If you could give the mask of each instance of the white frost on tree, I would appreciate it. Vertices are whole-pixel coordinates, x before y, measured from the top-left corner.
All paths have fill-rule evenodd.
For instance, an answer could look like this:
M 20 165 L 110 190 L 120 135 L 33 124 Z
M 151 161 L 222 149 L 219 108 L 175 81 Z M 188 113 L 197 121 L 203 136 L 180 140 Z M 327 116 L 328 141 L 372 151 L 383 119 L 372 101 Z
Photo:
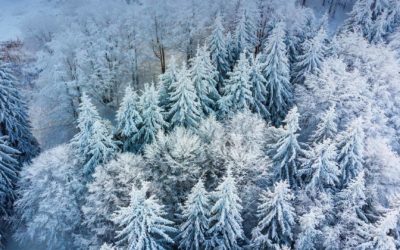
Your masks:
M 322 142 L 327 139 L 331 139 L 331 140 L 335 139 L 338 130 L 337 127 L 337 117 L 335 107 L 333 104 L 329 109 L 322 114 L 319 122 L 316 129 L 311 137 L 311 141 L 315 143 L 319 143 Z

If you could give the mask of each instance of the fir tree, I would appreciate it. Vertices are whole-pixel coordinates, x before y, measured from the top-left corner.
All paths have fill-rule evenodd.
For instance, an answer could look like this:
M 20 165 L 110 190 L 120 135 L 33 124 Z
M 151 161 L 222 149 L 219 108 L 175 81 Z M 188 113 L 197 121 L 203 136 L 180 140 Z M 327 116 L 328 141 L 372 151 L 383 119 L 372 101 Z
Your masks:
M 237 60 L 240 56 L 241 53 L 245 52 L 249 52 L 249 53 L 253 52 L 255 45 L 256 39 L 256 35 L 255 26 L 252 19 L 251 19 L 249 15 L 247 15 L 246 11 L 243 11 L 243 12 L 239 20 L 238 20 L 235 32 L 235 52 L 234 59 Z
M 260 57 L 255 57 L 257 58 L 252 57 L 250 69 L 250 81 L 253 101 L 252 102 L 252 110 L 257 113 L 261 115 L 264 119 L 268 119 L 270 115 L 266 106 L 266 102 L 267 94 L 266 85 L 267 83 L 265 78 L 262 73 L 262 70 L 264 66 L 260 61 Z
M 209 218 L 210 214 L 209 199 L 208 194 L 204 187 L 203 181 L 201 179 L 193 188 L 186 201 L 183 211 L 183 218 L 184 222 L 181 226 L 179 235 L 180 241 L 180 248 L 188 250 L 197 250 L 204 249 L 206 245 L 206 238 L 209 225 Z
M 145 184 L 141 189 L 132 188 L 130 206 L 121 208 L 115 213 L 113 221 L 121 227 L 121 230 L 117 232 L 118 243 L 121 245 L 126 246 L 126 249 L 133 250 L 164 249 L 165 243 L 173 244 L 174 242 L 172 238 L 167 234 L 177 231 L 171 226 L 174 223 L 164 218 L 166 214 L 164 208 L 154 196 L 147 197 L 148 188 Z
M 305 214 L 299 219 L 301 231 L 300 232 L 297 239 L 295 249 L 302 250 L 314 250 L 319 249 L 318 244 L 323 236 L 323 232 L 319 228 L 324 217 L 321 209 L 317 207 L 313 207 L 309 212 Z
M 250 80 L 250 68 L 249 63 L 244 53 L 242 53 L 238 62 L 233 71 L 228 73 L 229 79 L 225 81 L 224 96 L 220 99 L 219 104 L 221 113 L 229 116 L 238 111 L 242 111 L 248 108 L 252 105 L 252 96 Z
M 165 122 L 162 114 L 163 110 L 159 107 L 158 94 L 157 90 L 155 89 L 154 84 L 149 85 L 145 85 L 144 90 L 140 99 L 141 114 L 142 120 L 142 125 L 138 132 L 138 137 L 140 144 L 140 151 L 144 145 L 152 143 L 155 139 L 158 132 L 165 127 L 167 127 L 167 123 Z
M 308 155 L 308 157 L 305 161 L 303 168 L 300 170 L 298 172 L 306 184 L 305 189 L 310 196 L 315 198 L 319 193 L 325 191 L 330 188 L 334 188 L 339 182 L 339 178 L 340 172 L 336 162 L 336 151 L 335 144 L 331 142 L 332 141 L 328 139 L 319 144 L 316 144 Z
M 264 52 L 264 62 L 266 66 L 263 71 L 263 75 L 267 81 L 267 105 L 271 118 L 272 124 L 276 126 L 280 124 L 292 104 L 293 99 L 292 87 L 290 83 L 289 66 L 287 55 L 287 51 L 285 43 L 285 32 L 282 24 L 278 23 L 272 32 L 267 42 Z
M 372 12 L 371 10 L 372 0 L 357 0 L 354 5 L 352 10 L 349 15 L 349 16 L 346 20 L 344 25 L 344 29 L 347 30 L 355 32 L 360 32 L 365 38 L 369 39 L 371 35 L 373 22 L 372 24 Z
M 34 157 L 37 156 L 40 150 L 38 143 L 31 133 L 31 125 L 28 119 L 28 109 L 19 92 L 16 86 L 16 79 L 12 74 L 9 66 L 0 62 L 0 135 L 7 136 L 11 146 L 20 152 L 19 159 L 23 162 L 28 161 Z
M 177 81 L 177 76 L 178 72 L 175 60 L 173 57 L 170 62 L 167 69 L 164 74 L 160 75 L 159 80 L 159 106 L 162 108 L 166 115 L 166 119 L 168 117 L 168 113 L 171 107 L 170 102 L 171 94 L 173 90 L 171 86 L 173 83 Z
M 229 66 L 227 50 L 227 46 L 225 41 L 224 32 L 224 28 L 222 24 L 222 18 L 220 14 L 217 14 L 214 25 L 212 33 L 209 39 L 209 47 L 211 60 L 218 72 L 218 81 L 217 88 L 220 94 L 222 92 L 223 86 L 223 82 L 227 72 L 229 71 Z
M 293 198 L 294 198 L 287 182 L 282 181 L 275 183 L 274 191 L 267 191 L 262 195 L 260 203 L 258 207 L 258 216 L 260 220 L 257 226 L 252 232 L 252 245 L 259 248 L 266 249 L 279 249 L 285 246 L 290 247 L 293 240 L 293 228 L 295 224 L 295 212 L 292 203 Z
M 218 76 L 218 72 L 216 71 L 215 67 L 211 62 L 209 55 L 209 52 L 207 52 L 205 47 L 198 47 L 196 55 L 191 61 L 190 75 L 194 84 L 199 101 L 202 108 L 203 113 L 206 115 L 214 114 L 217 109 L 217 101 L 221 98 L 216 88 L 217 83 L 216 80 Z
M 321 69 L 324 58 L 328 51 L 328 49 L 325 43 L 327 36 L 325 31 L 322 26 L 316 35 L 316 36 L 309 40 L 307 40 L 303 43 L 303 47 L 302 49 L 303 53 L 296 58 L 296 62 L 293 68 L 294 72 L 293 76 L 296 83 L 303 83 L 306 76 L 310 74 L 318 75 Z
M 117 128 L 118 133 L 122 138 L 124 151 L 137 151 L 138 147 L 138 134 L 139 130 L 142 125 L 143 121 L 141 116 L 139 112 L 138 102 L 138 98 L 136 94 L 131 87 L 126 87 L 125 95 L 123 99 L 120 107 L 116 114 Z
M 177 126 L 183 126 L 187 128 L 196 128 L 199 122 L 201 113 L 201 109 L 195 89 L 188 70 L 184 64 L 182 68 L 178 73 L 177 82 L 172 83 L 171 87 L 173 90 L 170 97 L 171 108 L 169 114 L 170 127 L 171 129 Z
M 352 179 L 360 173 L 363 169 L 363 161 L 364 139 L 364 134 L 361 119 L 357 119 L 351 123 L 347 130 L 342 132 L 339 136 L 337 144 L 338 152 L 337 160 L 339 164 L 341 171 L 341 184 L 345 185 Z
M 296 106 L 289 111 L 289 112 L 283 122 L 286 124 L 282 132 L 279 136 L 276 143 L 270 143 L 268 152 L 272 160 L 273 164 L 273 168 L 275 180 L 287 180 L 292 187 L 298 183 L 297 178 L 297 172 L 300 165 L 299 161 L 301 157 L 305 154 L 299 143 L 297 137 L 300 135 L 296 132 L 300 129 L 298 123 L 299 118 L 299 114 Z
M 333 139 L 336 137 L 337 131 L 337 126 L 336 121 L 337 117 L 335 107 L 333 104 L 327 111 L 323 113 L 321 118 L 313 135 L 312 136 L 312 142 L 317 143 L 323 142 L 324 140 L 329 139 Z
M 217 188 L 214 194 L 215 203 L 211 210 L 211 216 L 210 220 L 211 226 L 209 230 L 210 240 L 208 248 L 213 249 L 235 250 L 236 249 L 241 249 L 237 241 L 244 238 L 244 234 L 242 228 L 242 218 L 240 214 L 242 208 L 240 204 L 241 201 L 239 197 L 234 178 L 230 170 L 228 170 L 227 174 L 222 183 Z

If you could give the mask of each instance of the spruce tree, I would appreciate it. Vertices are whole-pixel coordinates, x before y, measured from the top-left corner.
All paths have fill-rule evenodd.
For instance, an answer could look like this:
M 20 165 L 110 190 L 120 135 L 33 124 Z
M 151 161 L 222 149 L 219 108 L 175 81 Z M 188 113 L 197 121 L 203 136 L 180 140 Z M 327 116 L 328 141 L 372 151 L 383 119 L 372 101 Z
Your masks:
M 118 134 L 121 138 L 123 143 L 123 150 L 133 152 L 137 151 L 138 147 L 138 134 L 139 130 L 142 125 L 143 121 L 141 116 L 139 112 L 138 97 L 131 87 L 126 87 L 125 95 L 123 99 L 120 107 L 116 114 L 117 128 Z
M 278 23 L 273 30 L 268 40 L 265 48 L 263 58 L 264 56 L 263 62 L 266 65 L 263 71 L 263 75 L 267 81 L 267 105 L 271 118 L 272 124 L 276 126 L 280 125 L 286 114 L 290 108 L 293 101 L 292 87 L 290 83 L 289 66 L 287 55 L 287 51 L 285 43 L 285 33 L 283 25 L 284 24 Z
M 302 54 L 297 56 L 295 66 L 294 64 L 293 71 L 294 71 L 293 76 L 295 82 L 303 85 L 305 77 L 309 74 L 319 75 L 322 65 L 324 58 L 328 51 L 328 49 L 325 43 L 327 36 L 325 31 L 323 27 L 317 33 L 312 39 L 307 40 L 303 43 Z
M 354 5 L 353 8 L 345 22 L 344 26 L 344 30 L 346 30 L 356 32 L 360 32 L 365 38 L 369 39 L 371 36 L 373 23 L 372 22 L 372 12 L 371 10 L 372 0 L 357 0 Z
M 145 183 L 141 189 L 132 188 L 131 197 L 129 206 L 120 208 L 115 214 L 113 220 L 121 229 L 117 234 L 118 244 L 129 250 L 135 250 L 164 249 L 166 243 L 173 244 L 174 242 L 172 238 L 167 234 L 177 231 L 172 227 L 173 222 L 165 219 L 165 214 L 164 207 L 153 195 L 147 197 L 148 188 Z
M 195 89 L 193 82 L 190 77 L 189 71 L 187 70 L 186 65 L 183 65 L 181 70 L 179 71 L 176 82 L 172 83 L 171 87 L 173 90 L 170 97 L 171 108 L 169 112 L 170 129 L 171 129 L 177 126 L 183 126 L 187 128 L 196 128 L 199 124 L 201 113 L 201 109 Z
M 16 80 L 7 64 L 0 62 L 0 135 L 7 136 L 11 146 L 20 152 L 18 157 L 20 161 L 25 162 L 38 155 L 40 149 L 37 141 L 31 133 L 31 125 L 28 119 L 28 109 L 19 92 L 16 86 Z
M 158 97 L 158 93 L 153 84 L 149 85 L 145 85 L 144 90 L 140 98 L 140 114 L 142 118 L 142 125 L 138 132 L 138 137 L 140 144 L 140 150 L 143 150 L 144 145 L 152 143 L 155 139 L 158 132 L 165 127 L 167 127 L 167 123 L 165 122 L 162 114 L 163 112 L 162 108 L 159 105 Z
M 211 60 L 218 72 L 218 79 L 217 90 L 222 93 L 223 86 L 223 82 L 229 69 L 229 64 L 228 60 L 227 47 L 225 40 L 224 32 L 224 28 L 222 24 L 222 16 L 218 13 L 216 17 L 212 33 L 209 39 L 209 48 Z
M 291 186 L 295 186 L 298 184 L 297 175 L 298 168 L 300 167 L 300 158 L 304 156 L 305 153 L 301 147 L 301 145 L 298 141 L 299 134 L 297 133 L 299 129 L 299 114 L 296 106 L 289 111 L 284 121 L 285 125 L 281 134 L 280 132 L 276 142 L 268 145 L 268 153 L 272 160 L 273 169 L 274 173 L 274 177 L 276 181 L 283 180 L 287 180 Z
M 300 232 L 296 241 L 295 249 L 300 250 L 314 250 L 319 249 L 318 244 L 323 238 L 323 233 L 319 228 L 322 223 L 324 217 L 323 212 L 319 207 L 314 207 L 307 213 L 302 216 L 299 220 L 300 228 Z
M 196 55 L 191 61 L 190 74 L 195 87 L 196 91 L 204 115 L 216 114 L 215 113 L 217 110 L 217 101 L 221 98 L 216 88 L 217 83 L 216 80 L 218 77 L 218 73 L 215 68 L 210 59 L 209 53 L 206 49 L 206 47 L 198 47 Z
M 253 112 L 255 112 L 265 119 L 268 119 L 270 115 L 267 108 L 266 103 L 267 94 L 266 85 L 267 83 L 265 78 L 262 73 L 262 70 L 264 66 L 261 62 L 259 56 L 255 58 L 253 56 L 251 60 L 250 73 L 250 81 L 252 93 L 252 97 L 253 99 L 251 108 Z
M 214 198 L 215 202 L 211 210 L 210 226 L 211 225 L 209 230 L 210 238 L 208 249 L 241 249 L 238 243 L 238 240 L 243 239 L 244 235 L 241 223 L 242 221 L 241 212 L 242 208 L 240 204 L 241 201 L 238 195 L 238 191 L 236 187 L 235 179 L 232 175 L 231 170 L 228 169 L 227 174 L 222 183 L 217 188 L 214 194 Z
M 251 107 L 253 99 L 252 96 L 250 80 L 250 68 L 248 60 L 245 55 L 245 53 L 242 53 L 238 62 L 233 71 L 228 73 L 229 79 L 226 80 L 223 97 L 219 101 L 220 112 L 224 115 L 230 116 L 238 111 L 242 111 Z
M 289 187 L 288 183 L 284 181 L 280 181 L 275 184 L 273 192 L 269 190 L 263 193 L 258 208 L 258 213 L 259 221 L 257 226 L 252 230 L 252 246 L 264 249 L 280 249 L 285 246 L 290 247 L 293 240 L 293 231 L 295 223 L 295 213 L 292 201 L 294 197 Z
M 252 53 L 254 50 L 255 45 L 256 41 L 256 34 L 254 22 L 246 12 L 244 10 L 240 18 L 237 23 L 237 25 L 235 31 L 235 51 L 234 58 L 235 60 L 239 59 L 241 53 L 246 52 Z
M 335 185 L 339 183 L 339 178 L 340 172 L 336 162 L 336 151 L 335 144 L 331 142 L 332 141 L 328 139 L 320 143 L 315 145 L 313 149 L 306 155 L 308 156 L 304 163 L 304 165 L 301 170 L 297 171 L 302 178 L 305 183 L 305 190 L 311 197 L 316 198 L 319 193 L 326 191 L 335 187 Z
M 335 107 L 333 104 L 328 110 L 323 113 L 315 131 L 311 138 L 311 142 L 318 143 L 322 142 L 327 139 L 333 139 L 336 137 L 337 131 L 337 122 L 336 124 L 337 117 Z
M 208 194 L 204 187 L 203 181 L 199 179 L 199 181 L 193 188 L 186 201 L 185 205 L 183 209 L 183 219 L 184 221 L 180 228 L 180 232 L 179 236 L 180 242 L 180 248 L 187 250 L 198 250 L 206 248 L 206 241 L 207 233 L 209 225 L 210 207 Z
M 344 187 L 352 179 L 360 173 L 363 169 L 363 161 L 364 139 L 364 134 L 362 126 L 362 119 L 355 119 L 350 125 L 346 131 L 344 131 L 338 136 L 337 143 L 338 152 L 337 161 L 339 164 L 341 171 L 341 183 Z
M 178 72 L 175 60 L 176 59 L 172 58 L 164 74 L 159 75 L 159 105 L 163 110 L 165 113 L 165 118 L 169 117 L 168 116 L 168 113 L 171 107 L 170 102 L 171 94 L 173 90 L 172 86 L 171 88 L 172 83 L 176 82 L 177 80 L 177 76 Z

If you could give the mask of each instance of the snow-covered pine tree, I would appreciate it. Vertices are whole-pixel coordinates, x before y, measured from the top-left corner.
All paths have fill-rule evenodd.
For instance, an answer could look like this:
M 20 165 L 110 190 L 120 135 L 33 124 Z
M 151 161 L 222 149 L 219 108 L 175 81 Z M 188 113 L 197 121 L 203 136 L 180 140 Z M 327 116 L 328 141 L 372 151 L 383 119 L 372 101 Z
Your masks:
M 318 207 L 312 207 L 310 211 L 302 216 L 299 220 L 300 228 L 300 232 L 296 241 L 295 249 L 300 250 L 314 250 L 319 249 L 319 243 L 323 237 L 323 233 L 319 228 L 324 218 L 323 211 Z
M 275 184 L 273 191 L 269 190 L 264 192 L 261 197 L 260 203 L 258 207 L 258 213 L 259 221 L 257 226 L 252 230 L 252 246 L 263 249 L 280 249 L 285 246 L 290 247 L 293 241 L 293 231 L 295 223 L 295 210 L 292 203 L 294 197 L 289 187 L 289 184 L 285 181 L 280 181 Z
M 305 189 L 308 194 L 311 198 L 316 198 L 319 193 L 335 187 L 336 184 L 339 184 L 339 179 L 340 171 L 336 162 L 336 145 L 329 139 L 326 140 L 316 145 L 315 144 L 313 149 L 306 155 L 308 156 L 304 163 L 303 167 L 298 171 L 298 175 L 302 177 L 302 179 L 305 183 Z
M 274 177 L 276 181 L 283 180 L 287 180 L 290 186 L 296 186 L 298 182 L 297 179 L 297 172 L 300 166 L 300 157 L 304 157 L 305 153 L 301 147 L 301 145 L 298 141 L 297 137 L 299 136 L 298 132 L 299 128 L 299 114 L 296 107 L 293 107 L 288 113 L 284 121 L 285 125 L 282 132 L 276 142 L 268 145 L 268 153 L 272 159 L 273 165 Z
M 242 223 L 240 199 L 238 193 L 234 177 L 233 177 L 230 169 L 229 168 L 223 181 L 219 185 L 213 195 L 215 202 L 211 209 L 210 226 L 209 232 L 210 236 L 210 240 L 207 249 L 226 249 L 236 250 L 241 249 L 237 240 L 244 239 L 244 234 L 241 223 Z
M 0 61 L 0 135 L 7 136 L 11 146 L 20 152 L 18 158 L 23 162 L 28 161 L 39 154 L 39 145 L 37 141 L 31 133 L 31 125 L 28 119 L 28 109 L 19 92 L 16 86 L 16 80 L 11 71 L 8 65 L 5 64 Z
M 337 125 L 336 121 L 337 117 L 335 107 L 333 104 L 327 111 L 325 111 L 322 115 L 315 131 L 311 137 L 311 141 L 315 143 L 319 143 L 322 142 L 327 139 L 335 139 L 337 132 Z
M 218 77 L 218 73 L 215 68 L 210 59 L 209 53 L 204 45 L 204 47 L 198 47 L 196 55 L 191 61 L 190 75 L 195 87 L 198 98 L 204 115 L 208 115 L 213 114 L 217 111 L 217 101 L 221 98 L 216 88 L 217 83 L 216 80 Z
M 255 57 L 254 59 L 254 55 L 251 60 L 250 71 L 250 81 L 253 99 L 251 108 L 253 112 L 255 112 L 265 119 L 268 119 L 270 115 L 266 106 L 266 102 L 267 94 L 266 85 L 267 83 L 265 78 L 262 73 L 263 65 L 260 60 L 260 56 Z
M 233 71 L 228 73 L 229 79 L 226 80 L 225 84 L 224 93 L 223 97 L 219 100 L 219 104 L 220 110 L 222 116 L 230 116 L 238 111 L 242 111 L 249 108 L 252 104 L 253 99 L 252 96 L 250 80 L 250 67 L 249 62 L 244 52 L 240 56 L 240 58 Z
M 180 228 L 180 235 L 179 233 L 180 244 L 179 245 L 181 249 L 190 250 L 200 250 L 206 248 L 206 242 L 207 232 L 209 228 L 210 207 L 209 196 L 206 190 L 205 190 L 203 181 L 199 179 L 199 181 L 192 189 L 186 201 L 185 205 L 183 209 L 183 223 Z
M 225 39 L 227 55 L 228 69 L 228 71 L 232 71 L 236 63 L 235 56 L 235 42 L 232 36 L 231 32 L 227 32 Z
M 201 115 L 201 109 L 200 105 L 195 89 L 193 82 L 190 77 L 190 73 L 184 64 L 179 72 L 178 71 L 177 81 L 172 83 L 171 87 L 173 90 L 170 95 L 170 100 L 171 108 L 169 112 L 170 130 L 178 126 L 182 126 L 193 129 L 197 127 L 199 123 Z
M 171 93 L 173 90 L 173 88 L 171 88 L 172 83 L 176 82 L 177 80 L 177 76 L 178 72 L 176 63 L 174 57 L 172 57 L 168 66 L 164 74 L 159 75 L 159 84 L 158 88 L 159 96 L 159 105 L 163 110 L 165 113 L 165 120 L 168 116 L 168 111 L 169 111 L 171 107 L 170 103 Z
M 158 93 L 155 88 L 154 84 L 148 85 L 146 84 L 144 88 L 143 92 L 140 98 L 140 114 L 142 118 L 142 125 L 138 132 L 138 137 L 140 144 L 140 150 L 143 150 L 144 145 L 152 143 L 154 141 L 157 134 L 163 128 L 167 127 L 167 123 L 165 122 L 162 114 L 163 112 L 162 108 L 159 106 Z
M 266 65 L 262 73 L 267 81 L 267 105 L 271 118 L 272 124 L 276 126 L 280 125 L 286 114 L 290 108 L 293 101 L 292 87 L 290 83 L 289 64 L 287 56 L 287 51 L 285 43 L 285 31 L 282 23 L 275 24 L 276 25 L 267 41 L 262 62 Z
M 112 159 L 118 151 L 117 143 L 113 139 L 113 137 L 109 129 L 103 121 L 98 120 L 93 123 L 92 132 L 91 136 L 88 141 L 88 147 L 86 153 L 84 157 L 86 158 L 85 163 L 83 166 L 83 172 L 85 176 L 91 176 L 97 166 L 105 163 Z
M 208 42 L 211 60 L 218 72 L 218 80 L 217 89 L 221 95 L 223 89 L 223 82 L 226 76 L 226 74 L 229 70 L 229 66 L 227 50 L 224 33 L 224 28 L 222 24 L 222 18 L 219 12 L 216 17 L 212 33 L 210 37 Z
M 341 184 L 344 186 L 352 179 L 360 173 L 363 169 L 363 161 L 364 139 L 364 134 L 362 126 L 362 121 L 359 117 L 351 123 L 349 127 L 338 136 L 337 141 L 337 146 L 338 152 L 337 159 L 341 172 Z
M 4 247 L 2 244 L 5 238 L 3 233 L 8 225 L 7 218 L 12 207 L 12 202 L 15 198 L 14 191 L 15 186 L 16 186 L 19 167 L 19 164 L 16 158 L 20 151 L 18 151 L 8 145 L 7 137 L 1 135 L 0 140 L 0 248 Z
M 143 120 L 139 112 L 138 97 L 130 86 L 126 88 L 124 97 L 116 115 L 117 127 L 117 134 L 120 136 L 123 143 L 123 151 L 137 152 L 139 146 L 138 143 L 138 132 L 142 125 Z
M 246 11 L 243 11 L 243 12 L 240 18 L 237 23 L 234 35 L 235 43 L 235 49 L 234 60 L 240 59 L 239 58 L 241 53 L 245 52 L 248 53 L 252 54 L 254 50 L 256 41 L 256 31 L 254 23 L 250 16 L 248 15 Z
M 345 31 L 360 32 L 365 38 L 369 39 L 371 36 L 373 23 L 372 22 L 372 12 L 371 10 L 372 0 L 357 0 L 354 5 L 352 10 L 350 13 L 348 18 L 346 19 L 343 27 Z
M 131 195 L 131 200 L 128 207 L 122 207 L 114 214 L 113 221 L 122 229 L 117 232 L 118 243 L 126 249 L 131 250 L 149 250 L 155 249 L 160 250 L 165 249 L 165 243 L 173 244 L 174 240 L 167 233 L 175 233 L 176 229 L 172 227 L 173 223 L 165 218 L 164 206 L 152 195 L 147 197 L 148 188 L 146 183 L 141 189 L 132 188 Z
M 295 82 L 299 84 L 303 84 L 305 77 L 310 74 L 318 75 L 321 69 L 324 58 L 328 51 L 327 45 L 325 44 L 327 36 L 326 32 L 322 26 L 317 34 L 311 39 L 307 40 L 303 43 L 302 54 L 297 56 L 295 65 L 293 67 L 293 78 Z

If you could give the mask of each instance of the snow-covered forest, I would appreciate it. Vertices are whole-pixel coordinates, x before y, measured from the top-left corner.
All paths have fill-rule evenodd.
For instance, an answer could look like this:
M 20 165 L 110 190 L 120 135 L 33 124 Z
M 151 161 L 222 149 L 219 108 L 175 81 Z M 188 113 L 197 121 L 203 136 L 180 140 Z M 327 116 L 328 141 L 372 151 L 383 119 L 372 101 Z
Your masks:
M 384 250 L 400 249 L 400 0 L 20 0 L 0 0 L 0 249 L 43 250 L 83 249 L 98 250 L 213 250 L 265 249 L 270 250 L 339 250 L 343 249 Z

